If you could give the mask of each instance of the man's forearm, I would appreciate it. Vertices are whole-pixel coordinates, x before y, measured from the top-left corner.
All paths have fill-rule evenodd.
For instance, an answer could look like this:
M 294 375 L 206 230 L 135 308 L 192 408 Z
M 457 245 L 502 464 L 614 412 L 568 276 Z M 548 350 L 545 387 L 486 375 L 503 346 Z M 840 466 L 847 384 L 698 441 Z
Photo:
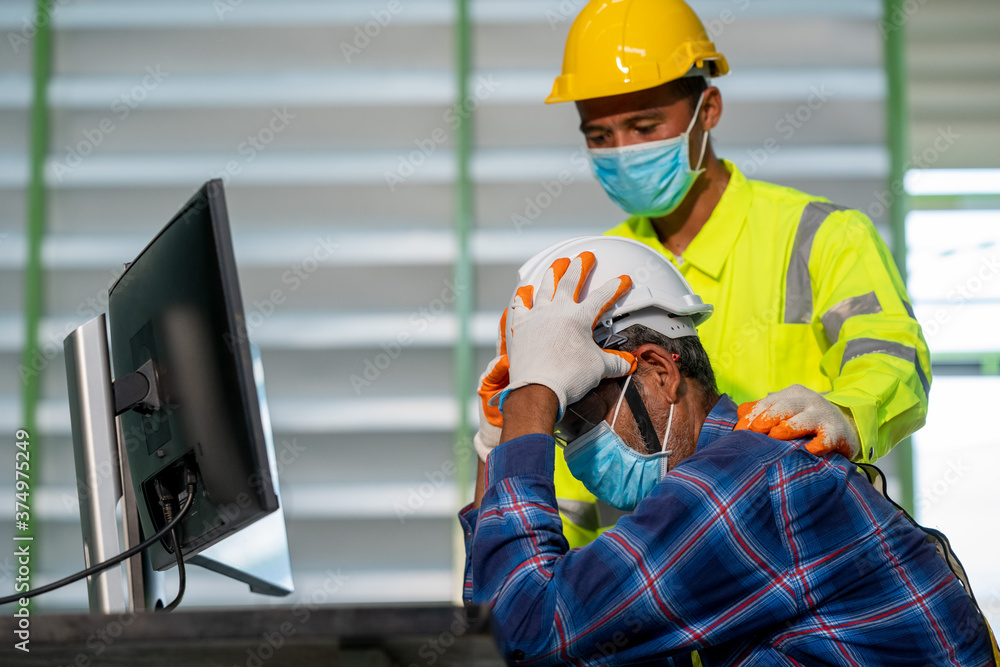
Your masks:
M 483 460 L 479 458 L 476 476 L 476 482 L 473 503 L 472 501 L 471 508 L 476 508 L 480 507 L 482 499 L 485 493 L 485 473 L 486 467 Z
M 506 398 L 503 411 L 504 419 L 500 440 L 501 444 L 525 435 L 536 434 L 552 435 L 559 408 L 559 402 L 555 393 L 545 386 L 535 384 L 525 386 L 510 393 Z
M 529 385 L 511 393 L 505 404 L 504 427 L 501 434 L 500 443 L 513 439 L 522 435 L 541 433 L 551 435 L 558 410 L 558 399 L 552 391 L 541 385 Z M 475 493 L 471 508 L 479 508 L 485 491 L 485 478 L 486 464 L 479 459 L 477 472 Z

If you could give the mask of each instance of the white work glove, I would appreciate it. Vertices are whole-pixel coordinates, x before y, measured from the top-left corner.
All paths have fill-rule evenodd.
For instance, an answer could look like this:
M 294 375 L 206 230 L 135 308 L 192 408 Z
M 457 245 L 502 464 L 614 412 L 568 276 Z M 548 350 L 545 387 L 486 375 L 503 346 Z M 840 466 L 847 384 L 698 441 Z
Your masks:
M 481 460 L 485 463 L 488 455 L 499 443 L 503 419 L 498 407 L 488 403 L 499 392 L 506 388 L 509 379 L 506 354 L 496 356 L 489 364 L 486 370 L 480 378 L 478 392 L 480 399 L 478 403 L 479 411 L 479 429 L 474 437 L 474 446 Z
M 499 443 L 503 422 L 503 418 L 498 407 L 490 402 L 499 392 L 506 388 L 509 382 L 508 362 L 505 332 L 508 309 L 504 309 L 500 320 L 496 345 L 496 357 L 490 361 L 484 373 L 480 376 L 477 392 L 480 398 L 478 405 L 479 421 L 479 429 L 474 437 L 473 444 L 481 460 L 485 463 L 488 455 Z
M 856 427 L 849 413 L 829 401 L 820 394 L 801 385 L 794 385 L 754 402 L 739 405 L 736 430 L 747 429 L 781 440 L 801 438 L 811 434 L 816 436 L 805 446 L 811 453 L 821 456 L 835 451 L 853 460 L 860 452 L 860 442 Z
M 597 262 L 592 252 L 584 252 L 571 261 L 565 258 L 554 261 L 533 296 L 531 290 L 522 288 L 518 292 L 506 318 L 505 336 L 509 362 L 509 385 L 496 400 L 502 413 L 503 399 L 513 390 L 533 384 L 546 386 L 555 393 L 559 401 L 559 420 L 567 406 L 579 400 L 604 379 L 627 375 L 636 369 L 636 359 L 629 353 L 603 349 L 593 340 L 593 331 L 601 316 L 631 290 L 632 282 L 628 275 L 620 276 L 591 291 L 582 303 L 577 301 L 581 288 Z

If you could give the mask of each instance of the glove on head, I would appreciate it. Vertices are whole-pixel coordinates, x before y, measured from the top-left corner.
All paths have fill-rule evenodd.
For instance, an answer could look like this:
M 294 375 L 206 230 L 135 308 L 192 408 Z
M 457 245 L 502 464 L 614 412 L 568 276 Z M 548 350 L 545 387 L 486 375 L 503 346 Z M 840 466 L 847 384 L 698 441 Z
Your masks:
M 498 405 L 502 414 L 504 398 L 513 390 L 531 384 L 540 384 L 552 390 L 559 399 L 559 419 L 564 413 L 566 406 L 579 400 L 604 379 L 626 375 L 635 371 L 636 359 L 629 353 L 603 349 L 594 342 L 593 331 L 602 316 L 631 289 L 632 281 L 626 274 L 591 290 L 581 302 L 580 295 L 588 277 L 596 264 L 596 259 L 592 252 L 584 252 L 571 261 L 567 258 L 556 259 L 534 294 L 529 290 L 519 290 L 506 318 L 505 337 L 509 362 L 509 386 L 490 402 Z

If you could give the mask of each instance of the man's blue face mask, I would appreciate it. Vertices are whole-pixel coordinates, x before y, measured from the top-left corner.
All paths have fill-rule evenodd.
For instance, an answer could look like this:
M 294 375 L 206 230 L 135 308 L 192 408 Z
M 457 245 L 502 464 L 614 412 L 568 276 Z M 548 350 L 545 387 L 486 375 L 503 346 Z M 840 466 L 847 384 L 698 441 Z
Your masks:
M 664 216 L 676 210 L 690 191 L 699 175 L 705 171 L 701 167 L 707 145 L 708 133 L 704 133 L 700 159 L 695 169 L 690 168 L 689 137 L 698 117 L 705 95 L 700 97 L 688 129 L 676 138 L 612 148 L 597 148 L 588 150 L 594 174 L 612 200 L 630 215 L 654 218 Z
M 633 376 L 629 376 L 622 388 L 611 424 L 601 419 L 598 424 L 570 441 L 565 447 L 565 457 L 571 473 L 584 484 L 589 491 L 605 502 L 623 511 L 632 511 L 653 489 L 667 473 L 669 452 L 665 448 L 672 423 L 673 407 L 672 403 L 665 435 L 662 444 L 656 443 L 654 430 L 652 447 L 648 430 L 653 428 L 643 407 L 641 411 L 647 424 L 643 435 L 648 449 L 655 449 L 658 444 L 660 452 L 642 454 L 630 448 L 613 430 L 623 400 Z M 641 400 L 636 390 L 634 397 L 629 400 L 630 406 Z M 587 423 L 585 417 L 577 421 Z

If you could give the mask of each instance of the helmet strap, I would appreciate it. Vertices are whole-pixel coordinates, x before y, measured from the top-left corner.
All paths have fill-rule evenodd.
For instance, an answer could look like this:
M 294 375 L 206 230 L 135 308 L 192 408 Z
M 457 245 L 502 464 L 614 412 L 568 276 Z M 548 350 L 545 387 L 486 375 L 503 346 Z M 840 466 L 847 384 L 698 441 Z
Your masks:
M 645 405 L 635 383 L 630 382 L 632 376 L 630 374 L 626 379 L 618 378 L 618 382 L 622 387 L 623 395 L 629 406 L 645 446 L 647 454 L 657 454 L 663 450 L 656 434 L 655 429 Z

